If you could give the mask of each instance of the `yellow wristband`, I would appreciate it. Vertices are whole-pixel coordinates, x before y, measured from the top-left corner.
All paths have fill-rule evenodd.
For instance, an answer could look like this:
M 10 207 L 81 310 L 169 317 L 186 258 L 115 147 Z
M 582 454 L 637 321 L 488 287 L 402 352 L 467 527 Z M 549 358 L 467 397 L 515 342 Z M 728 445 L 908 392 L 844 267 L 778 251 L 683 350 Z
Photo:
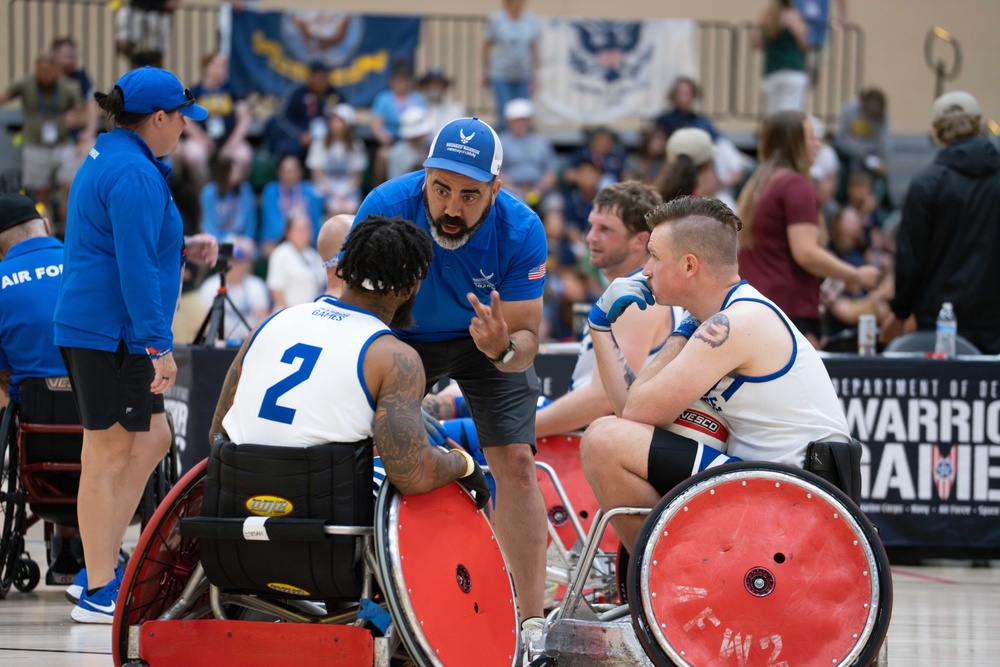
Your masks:
M 468 477 L 475 470 L 475 462 L 471 455 L 462 449 L 454 448 L 449 451 L 453 453 L 458 453 L 464 457 L 466 461 L 466 468 L 465 473 L 460 476 L 462 478 Z

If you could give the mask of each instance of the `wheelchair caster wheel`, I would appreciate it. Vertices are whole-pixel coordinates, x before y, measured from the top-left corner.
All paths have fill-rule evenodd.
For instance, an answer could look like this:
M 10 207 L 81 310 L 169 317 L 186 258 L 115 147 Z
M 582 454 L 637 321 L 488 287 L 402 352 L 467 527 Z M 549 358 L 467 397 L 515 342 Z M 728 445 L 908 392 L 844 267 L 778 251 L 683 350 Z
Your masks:
M 40 569 L 36 562 L 27 557 L 22 556 L 17 565 L 17 569 L 12 583 L 20 592 L 31 592 L 38 584 L 41 577 Z

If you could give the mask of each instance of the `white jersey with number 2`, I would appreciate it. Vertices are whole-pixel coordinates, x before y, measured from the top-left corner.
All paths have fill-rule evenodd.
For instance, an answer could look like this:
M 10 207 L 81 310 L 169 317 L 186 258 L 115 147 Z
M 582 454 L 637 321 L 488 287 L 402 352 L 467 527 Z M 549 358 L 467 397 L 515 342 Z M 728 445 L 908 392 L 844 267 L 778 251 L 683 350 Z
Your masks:
M 241 376 L 231 408 L 221 423 L 231 441 L 238 444 L 255 444 L 279 446 L 303 446 L 336 442 L 357 442 L 372 436 L 375 404 L 363 378 L 363 363 L 367 349 L 374 339 L 392 333 L 381 320 L 371 313 L 324 296 L 311 303 L 286 308 L 273 316 L 260 327 L 249 344 L 243 360 Z

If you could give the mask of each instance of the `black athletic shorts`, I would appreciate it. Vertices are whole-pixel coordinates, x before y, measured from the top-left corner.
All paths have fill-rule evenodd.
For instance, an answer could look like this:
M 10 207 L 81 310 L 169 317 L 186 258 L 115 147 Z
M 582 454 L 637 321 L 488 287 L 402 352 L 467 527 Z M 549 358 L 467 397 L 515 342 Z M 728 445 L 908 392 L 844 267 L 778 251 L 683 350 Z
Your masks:
M 654 427 L 647 463 L 648 467 L 647 480 L 661 496 L 666 495 L 676 485 L 697 473 L 724 463 L 738 461 L 742 459 L 730 456 L 714 448 L 673 432 Z
M 457 382 L 468 405 L 478 433 L 480 446 L 484 448 L 517 443 L 529 443 L 535 452 L 535 414 L 540 385 L 533 367 L 523 372 L 512 373 L 500 371 L 477 347 L 471 337 L 448 341 L 432 342 L 407 342 L 418 352 L 424 365 L 427 381 L 425 393 L 441 378 L 448 377 Z
M 165 412 L 163 394 L 152 394 L 150 387 L 155 375 L 154 368 L 147 354 L 129 354 L 123 340 L 115 352 L 111 352 L 81 348 L 59 347 L 71 382 L 74 397 L 83 427 L 88 430 L 105 430 L 119 422 L 128 432 L 144 432 L 150 429 L 151 415 Z

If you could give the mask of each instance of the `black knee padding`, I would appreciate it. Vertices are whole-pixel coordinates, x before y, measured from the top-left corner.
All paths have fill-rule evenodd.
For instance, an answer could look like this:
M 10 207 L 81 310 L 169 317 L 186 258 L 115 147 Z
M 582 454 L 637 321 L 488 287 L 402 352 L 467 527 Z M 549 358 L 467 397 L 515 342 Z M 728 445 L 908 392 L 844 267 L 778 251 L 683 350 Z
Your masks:
M 203 516 L 242 518 L 254 516 L 285 516 L 291 518 L 322 518 L 332 525 L 372 526 L 374 513 L 372 490 L 373 467 L 371 441 L 346 444 L 338 443 L 305 447 L 280 447 L 249 444 L 215 443 L 209 459 L 202 512 Z M 229 540 L 201 540 L 201 558 L 208 578 L 214 584 L 228 590 L 277 593 L 301 590 L 313 598 L 356 599 L 360 593 L 363 539 L 347 536 L 332 536 L 322 542 L 292 542 Z
M 842 490 L 858 505 L 861 501 L 861 482 L 860 467 L 862 451 L 861 443 L 853 439 L 850 443 L 828 442 L 813 442 L 809 443 L 806 454 L 805 469 L 827 480 Z

